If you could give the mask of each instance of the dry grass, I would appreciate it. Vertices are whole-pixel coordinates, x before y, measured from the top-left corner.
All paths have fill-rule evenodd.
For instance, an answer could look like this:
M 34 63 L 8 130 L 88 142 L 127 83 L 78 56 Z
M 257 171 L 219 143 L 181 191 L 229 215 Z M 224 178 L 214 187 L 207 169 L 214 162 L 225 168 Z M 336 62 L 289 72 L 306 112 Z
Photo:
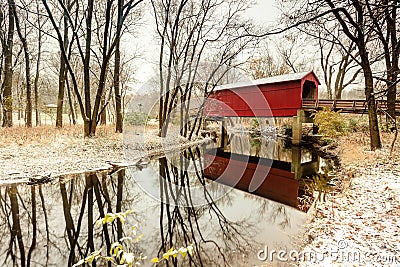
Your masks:
M 364 164 L 376 164 L 377 160 L 383 157 L 388 157 L 393 159 L 400 158 L 400 143 L 398 140 L 394 147 L 393 153 L 394 154 L 390 155 L 390 147 L 393 141 L 394 133 L 390 133 L 382 132 L 381 137 L 382 145 L 383 149 L 376 151 L 371 151 L 370 146 L 370 141 L 368 133 L 352 133 L 341 137 L 338 143 L 341 162 L 345 164 L 353 164 L 357 165 Z
M 69 126 L 65 126 L 62 128 L 57 128 L 53 126 L 45 125 L 36 127 L 28 128 L 21 126 L 17 126 L 9 128 L 0 127 L 0 142 L 1 146 L 16 145 L 23 146 L 31 144 L 40 145 L 46 145 L 60 138 L 64 138 L 83 139 L 83 125 Z M 113 125 L 108 125 L 106 126 L 99 126 L 96 134 L 96 138 L 105 138 L 114 140 L 120 138 L 120 134 L 115 134 L 115 129 Z

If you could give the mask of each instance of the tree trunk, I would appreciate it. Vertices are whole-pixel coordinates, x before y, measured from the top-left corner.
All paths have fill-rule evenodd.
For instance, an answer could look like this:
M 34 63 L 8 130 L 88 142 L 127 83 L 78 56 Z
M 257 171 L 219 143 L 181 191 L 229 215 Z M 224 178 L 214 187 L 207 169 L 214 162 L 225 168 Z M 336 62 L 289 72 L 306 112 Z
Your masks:
M 104 108 L 101 113 L 100 116 L 100 124 L 102 125 L 106 125 L 107 116 L 106 112 L 106 108 Z M 104 107 L 105 107 L 106 103 L 105 99 L 106 97 L 105 91 L 104 93 L 103 91 L 103 95 L 101 99 L 101 106 Z
M 28 251 L 27 262 L 27 267 L 30 267 L 31 265 L 32 254 L 36 248 L 37 242 L 37 232 L 38 234 L 37 227 L 37 221 L 36 202 L 36 186 L 31 186 L 31 211 L 32 235 L 32 239 L 30 247 Z
M 70 111 L 71 116 L 73 125 L 76 125 L 76 116 L 74 106 L 72 99 L 72 95 L 70 86 L 68 80 L 67 76 L 66 78 L 66 82 L 67 90 L 68 99 L 69 103 Z
M 17 14 L 15 5 L 14 4 L 13 9 L 14 17 L 18 35 L 21 42 L 23 46 L 25 61 L 25 70 L 26 92 L 26 98 L 25 123 L 26 127 L 32 127 L 32 95 L 31 97 L 32 91 L 31 85 L 30 70 L 30 61 L 28 47 L 26 39 L 26 29 L 25 31 L 25 35 L 22 34 L 22 31 L 19 23 L 19 19 Z
M 63 124 L 63 120 L 62 116 L 63 112 L 63 106 L 64 100 L 65 88 L 66 72 L 65 63 L 63 59 L 61 59 L 59 77 L 59 86 L 58 95 L 57 106 L 56 123 L 56 127 L 61 128 L 62 128 Z
M 68 199 L 68 195 L 67 190 L 65 183 L 60 183 L 59 185 L 60 189 L 60 193 L 62 201 L 63 208 L 63 212 L 65 223 L 65 230 L 70 246 L 73 242 L 73 241 L 75 234 L 75 228 L 73 220 L 71 213 L 71 204 Z
M 84 133 L 86 137 L 90 135 L 90 124 L 91 120 L 90 115 L 90 110 L 86 110 L 86 106 L 90 108 L 90 79 L 89 75 L 90 49 L 90 41 L 86 40 L 86 55 L 81 55 L 81 59 L 84 59 L 84 84 L 85 98 L 84 101 L 79 90 L 77 79 L 74 71 L 71 65 L 66 52 L 64 48 L 65 47 L 61 33 L 58 27 L 51 10 L 46 0 L 42 0 L 43 5 L 45 8 L 49 19 L 57 35 L 57 39 L 63 59 L 64 59 L 73 85 L 73 89 L 78 103 L 82 118 L 84 122 Z M 93 1 L 90 1 L 88 11 L 89 15 L 93 13 Z M 86 32 L 91 32 L 91 19 L 92 15 L 90 15 L 90 24 Z
M 391 76 L 389 79 L 390 79 L 389 84 L 386 86 L 388 87 L 387 92 L 387 111 L 390 118 L 389 118 L 388 122 L 392 122 L 393 124 L 393 119 L 397 118 L 396 117 L 396 105 L 397 87 L 395 81 L 397 81 L 398 75 L 398 70 L 396 70 Z
M 373 89 L 373 77 L 369 62 L 368 55 L 366 51 L 359 46 L 361 62 L 364 74 L 365 88 L 365 94 L 368 107 L 369 126 L 370 134 L 370 141 L 371 141 L 370 145 L 372 150 L 379 149 L 382 147 L 381 144 L 379 129 L 374 92 Z
M 116 208 L 116 212 L 122 212 L 123 194 L 123 185 L 125 174 L 125 170 L 123 169 L 118 172 L 117 193 Z M 122 224 L 120 220 L 117 220 L 117 236 L 119 241 L 123 236 L 123 229 Z
M 340 10 L 342 11 L 335 10 L 336 7 L 332 0 L 325 0 L 329 6 L 332 9 L 335 16 L 341 25 L 344 33 L 349 37 L 349 39 L 357 45 L 358 50 L 364 75 L 365 89 L 365 95 L 368 107 L 369 124 L 370 134 L 370 145 L 372 150 L 381 148 L 381 143 L 377 115 L 375 99 L 374 95 L 373 78 L 372 72 L 367 50 L 366 41 L 366 35 L 363 28 L 365 22 L 364 13 L 360 0 L 353 0 L 351 5 L 355 7 L 356 19 L 355 21 L 346 10 Z M 347 22 L 348 19 L 351 25 L 355 28 L 353 29 L 349 29 Z M 342 12 L 346 18 L 346 21 L 342 16 Z M 353 34 L 354 30 L 356 34 Z
M 111 22 L 111 13 L 112 1 L 107 0 L 106 8 L 105 21 L 103 41 L 102 54 L 102 60 L 99 78 L 99 84 L 97 89 L 96 96 L 94 102 L 92 117 L 92 123 L 90 131 L 90 135 L 95 136 L 98 119 L 98 116 L 101 115 L 100 112 L 103 109 L 104 105 L 101 108 L 102 99 L 104 95 L 106 79 L 107 75 L 107 66 L 109 62 L 111 55 L 110 51 L 108 50 L 109 36 L 109 29 Z M 118 28 L 120 22 L 118 22 Z
M 60 61 L 59 83 L 58 93 L 57 108 L 56 123 L 56 127 L 61 128 L 63 125 L 63 117 L 62 119 L 63 111 L 64 98 L 65 92 L 65 88 L 67 72 L 66 63 L 64 58 L 61 54 Z M 67 15 L 64 11 L 63 19 L 64 29 L 64 48 L 65 52 L 67 50 L 68 42 L 68 22 Z M 66 4 L 64 0 L 64 5 L 65 3 L 68 7 L 69 5 L 69 0 Z
M 386 11 L 387 21 L 387 35 L 390 36 L 390 41 L 392 49 L 391 51 L 385 51 L 385 53 L 391 53 L 392 60 L 390 65 L 390 59 L 386 65 L 388 77 L 387 100 L 388 115 L 392 118 L 389 118 L 392 126 L 394 118 L 395 121 L 396 117 L 396 106 L 397 80 L 399 72 L 399 41 L 397 37 L 397 6 L 392 6 L 390 12 L 388 8 Z M 390 128 L 393 132 L 395 129 L 394 125 Z
M 122 107 L 120 83 L 120 61 L 121 57 L 120 52 L 120 36 L 118 36 L 117 39 L 115 51 L 115 57 L 114 78 L 114 86 L 115 98 L 116 120 L 116 132 L 118 133 L 122 133 L 123 131 L 123 126 Z M 123 0 L 119 0 L 118 3 L 118 21 L 122 19 L 122 16 Z
M 42 28 L 40 23 L 39 8 L 39 3 L 37 0 L 36 4 L 37 8 L 37 23 L 39 27 L 38 36 L 38 48 L 36 66 L 36 72 L 34 82 L 34 96 L 35 114 L 35 118 L 36 126 L 38 126 L 41 124 L 39 110 L 39 87 L 40 67 L 41 56 L 42 40 Z
M 84 134 L 87 138 L 94 134 L 95 130 L 92 134 L 92 120 L 96 121 L 96 117 L 92 117 L 91 113 L 92 107 L 91 109 L 90 82 L 90 62 L 91 50 L 92 28 L 92 24 L 93 12 L 94 0 L 89 0 L 88 5 L 86 19 L 86 41 L 85 46 L 84 69 L 84 85 L 85 105 L 86 119 L 84 125 Z
M 399 69 L 398 64 L 399 58 L 398 60 L 398 55 L 397 53 L 393 53 L 392 62 L 389 69 L 387 65 L 387 83 L 386 81 L 387 89 L 387 113 L 386 120 L 390 130 L 393 131 L 395 130 L 394 123 L 395 118 L 396 120 L 396 106 L 397 88 L 397 84 L 396 82 L 398 78 Z
M 17 241 L 20 252 L 20 256 L 21 266 L 24 267 L 26 262 L 25 251 L 22 234 L 21 227 L 20 215 L 18 199 L 18 191 L 17 186 L 13 185 L 9 187 L 8 186 L 7 191 L 8 195 L 10 199 L 11 206 L 12 224 L 12 234 L 11 232 L 12 239 L 17 238 Z
M 40 119 L 39 106 L 39 87 L 38 82 L 39 84 L 40 68 L 41 47 L 41 37 L 39 37 L 38 53 L 37 57 L 36 72 L 34 82 L 34 92 L 35 120 L 36 126 L 39 126 L 41 123 Z M 38 34 L 41 36 L 41 33 Z
M 87 246 L 89 250 L 90 253 L 94 251 L 95 250 L 94 243 L 94 200 L 93 179 L 94 174 L 86 174 L 86 187 L 88 188 L 87 203 L 87 229 L 88 233 L 87 242 Z M 95 266 L 95 260 L 92 264 L 92 266 Z
M 13 103 L 12 94 L 12 78 L 13 74 L 12 63 L 12 59 L 14 28 L 14 19 L 13 6 L 15 6 L 14 0 L 8 0 L 8 27 L 9 25 L 8 31 L 6 45 L 3 49 L 5 66 L 4 67 L 4 81 L 2 85 L 3 95 L 2 99 L 3 101 L 2 106 L 3 104 L 3 127 L 10 127 L 13 125 L 12 116 Z

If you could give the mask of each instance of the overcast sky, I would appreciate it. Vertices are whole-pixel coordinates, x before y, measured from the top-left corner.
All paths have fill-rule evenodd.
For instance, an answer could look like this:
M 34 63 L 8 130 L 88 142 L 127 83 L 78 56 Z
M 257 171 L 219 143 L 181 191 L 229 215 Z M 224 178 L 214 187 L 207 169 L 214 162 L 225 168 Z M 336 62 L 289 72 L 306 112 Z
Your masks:
M 256 5 L 248 11 L 248 16 L 256 21 L 260 23 L 266 24 L 270 24 L 274 23 L 279 16 L 280 12 L 278 8 L 276 6 L 275 0 L 258 0 Z

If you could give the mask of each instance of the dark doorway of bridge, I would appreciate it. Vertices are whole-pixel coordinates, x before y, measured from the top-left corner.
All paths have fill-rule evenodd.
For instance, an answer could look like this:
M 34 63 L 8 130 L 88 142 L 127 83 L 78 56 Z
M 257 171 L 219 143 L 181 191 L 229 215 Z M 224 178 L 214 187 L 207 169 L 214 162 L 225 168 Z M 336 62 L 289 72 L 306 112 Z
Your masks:
M 302 99 L 313 99 L 315 98 L 316 90 L 316 86 L 314 82 L 310 81 L 305 81 L 303 86 L 302 95 Z

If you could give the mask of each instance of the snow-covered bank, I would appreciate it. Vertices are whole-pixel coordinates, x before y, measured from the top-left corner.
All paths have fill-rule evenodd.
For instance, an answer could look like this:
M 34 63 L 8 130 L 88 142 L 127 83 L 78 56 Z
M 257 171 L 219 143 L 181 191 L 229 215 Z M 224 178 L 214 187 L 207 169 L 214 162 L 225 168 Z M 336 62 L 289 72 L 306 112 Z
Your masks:
M 342 169 L 341 173 L 344 183 L 343 191 L 337 194 L 332 194 L 325 203 L 318 203 L 315 212 L 315 216 L 308 228 L 305 238 L 309 242 L 302 251 L 304 256 L 299 266 L 400 266 L 400 149 L 398 141 L 391 156 L 389 146 L 392 140 L 393 135 L 383 135 L 385 147 L 381 150 L 372 152 L 368 150 L 367 138 L 360 133 L 342 138 L 339 144 L 339 154 L 342 159 Z

